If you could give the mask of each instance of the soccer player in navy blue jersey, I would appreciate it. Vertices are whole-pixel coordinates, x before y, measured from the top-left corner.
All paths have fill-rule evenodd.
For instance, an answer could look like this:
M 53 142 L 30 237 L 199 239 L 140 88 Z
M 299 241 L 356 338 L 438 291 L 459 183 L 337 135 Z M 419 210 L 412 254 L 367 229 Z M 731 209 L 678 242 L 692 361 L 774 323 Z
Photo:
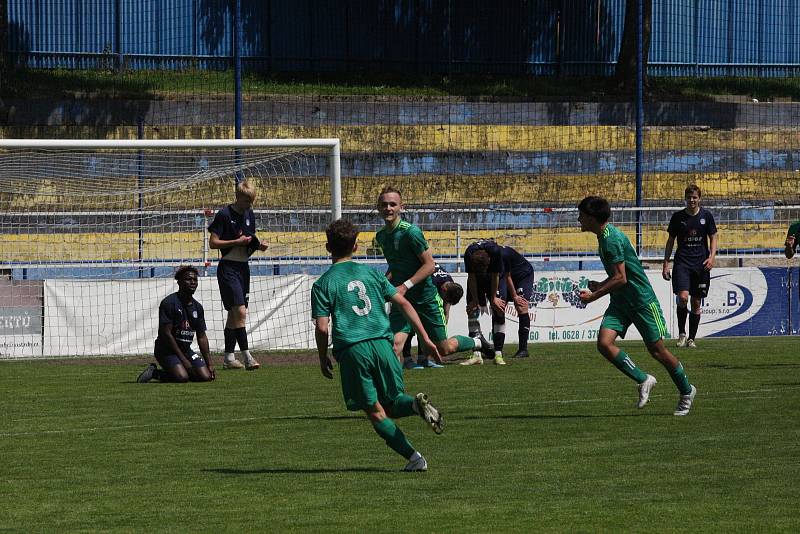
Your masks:
M 679 332 L 678 347 L 696 348 L 695 339 L 700 321 L 702 300 L 707 296 L 710 283 L 710 272 L 713 267 L 717 251 L 718 237 L 717 229 L 713 215 L 701 205 L 701 189 L 693 184 L 686 187 L 685 192 L 686 208 L 673 214 L 668 227 L 669 236 L 665 248 L 662 275 L 665 280 L 672 280 L 673 291 L 677 298 L 677 317 Z M 677 245 L 672 272 L 670 272 L 669 262 L 673 247 L 677 239 Z M 686 319 L 688 314 L 689 320 L 689 332 L 687 337 L 686 330 Z M 691 314 L 689 314 L 687 306 L 691 296 Z
M 215 379 L 215 372 L 211 361 L 204 317 L 204 310 L 201 304 L 192 297 L 198 287 L 198 272 L 193 266 L 183 266 L 177 269 L 175 276 L 179 290 L 163 299 L 159 307 L 159 330 L 155 344 L 154 355 L 161 368 L 152 363 L 137 377 L 137 382 L 144 383 L 154 379 L 164 382 L 211 381 Z M 190 348 L 196 334 L 202 358 Z
M 223 367 L 229 369 L 240 369 L 255 370 L 261 366 L 250 353 L 246 329 L 246 319 L 249 296 L 250 274 L 248 261 L 251 254 L 257 250 L 263 251 L 267 249 L 267 245 L 259 241 L 256 235 L 255 216 L 252 207 L 256 197 L 255 187 L 246 180 L 237 185 L 234 203 L 227 206 L 218 212 L 208 229 L 210 233 L 209 248 L 220 250 L 221 256 L 217 270 L 217 278 L 221 296 L 227 315 L 224 333 L 225 353 Z M 234 353 L 237 343 L 244 360 L 244 364 L 235 358 Z
M 527 344 L 530 327 L 529 302 L 533 296 L 534 270 L 528 261 L 512 247 L 497 244 L 494 240 L 486 239 L 477 241 L 468 246 L 464 254 L 465 267 L 468 274 L 467 301 L 467 311 L 470 336 L 480 331 L 479 319 L 483 302 L 487 303 L 492 316 L 494 352 L 494 363 L 501 365 L 505 364 L 502 353 L 505 339 L 505 310 L 507 301 L 512 301 L 519 318 L 518 336 L 519 340 L 519 350 L 514 354 L 515 358 L 528 356 Z M 462 365 L 482 364 L 482 359 L 477 353 Z
M 445 326 L 449 319 L 449 311 L 451 306 L 457 304 L 461 299 L 464 292 L 462 286 L 455 282 L 450 274 L 436 262 L 431 279 L 442 301 L 445 321 Z M 404 365 L 412 369 L 439 368 L 444 367 L 432 361 L 427 356 L 420 352 L 415 365 L 409 365 L 409 362 L 413 362 L 413 358 L 411 354 L 412 340 L 416 333 L 412 330 L 409 334 L 403 349 Z

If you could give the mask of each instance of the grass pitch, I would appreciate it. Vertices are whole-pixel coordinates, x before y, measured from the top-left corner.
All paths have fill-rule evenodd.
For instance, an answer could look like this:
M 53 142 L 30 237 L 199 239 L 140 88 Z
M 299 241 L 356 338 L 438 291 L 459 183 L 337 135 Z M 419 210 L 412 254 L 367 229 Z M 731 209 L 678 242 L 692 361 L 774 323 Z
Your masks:
M 624 344 L 636 362 L 659 380 L 646 409 L 635 410 L 636 386 L 594 352 L 594 344 L 533 344 L 532 358 L 502 367 L 491 365 L 405 372 L 408 392 L 426 391 L 445 415 L 445 434 L 436 437 L 418 418 L 401 419 L 398 424 L 430 463 L 428 473 L 399 473 L 405 461 L 385 446 L 362 416 L 344 410 L 338 382 L 324 379 L 315 365 L 266 366 L 256 372 L 218 370 L 218 381 L 208 384 L 135 384 L 141 364 L 130 361 L 83 364 L 56 362 L 0 362 L 3 421 L 0 431 L 0 531 L 381 532 L 593 532 L 597 531 L 718 532 L 744 531 L 797 532 L 800 526 L 797 496 L 800 485 L 800 338 L 702 339 L 698 350 L 676 350 L 699 392 L 690 416 L 673 417 L 678 394 L 665 371 L 635 341 Z

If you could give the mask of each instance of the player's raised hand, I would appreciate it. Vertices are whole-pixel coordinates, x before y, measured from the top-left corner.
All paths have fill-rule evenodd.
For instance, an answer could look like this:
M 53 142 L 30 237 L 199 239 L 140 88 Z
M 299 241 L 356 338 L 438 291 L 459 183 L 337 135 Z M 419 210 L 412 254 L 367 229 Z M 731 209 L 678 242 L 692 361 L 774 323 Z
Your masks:
M 579 296 L 582 302 L 586 304 L 587 304 L 593 301 L 592 300 L 593 291 L 589 289 L 579 289 Z
M 244 235 L 240 235 L 234 242 L 235 245 L 241 246 L 245 246 L 251 242 L 252 238 L 252 237 Z

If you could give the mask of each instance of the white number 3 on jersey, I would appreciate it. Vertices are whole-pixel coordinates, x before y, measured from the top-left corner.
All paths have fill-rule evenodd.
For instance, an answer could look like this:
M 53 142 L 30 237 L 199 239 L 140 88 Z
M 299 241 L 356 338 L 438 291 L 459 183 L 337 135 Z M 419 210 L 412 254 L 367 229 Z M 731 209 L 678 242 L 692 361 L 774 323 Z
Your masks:
M 366 289 L 362 281 L 354 280 L 348 283 L 347 289 L 348 291 L 358 290 L 358 298 L 364 303 L 364 307 L 352 306 L 353 311 L 359 316 L 365 316 L 369 314 L 372 308 L 372 304 L 370 299 L 366 292 Z

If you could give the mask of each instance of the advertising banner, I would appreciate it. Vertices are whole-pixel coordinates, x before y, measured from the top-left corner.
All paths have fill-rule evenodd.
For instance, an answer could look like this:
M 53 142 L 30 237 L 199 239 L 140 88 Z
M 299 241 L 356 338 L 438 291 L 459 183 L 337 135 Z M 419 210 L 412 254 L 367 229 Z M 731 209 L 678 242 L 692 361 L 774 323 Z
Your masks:
M 42 317 L 43 313 L 42 298 L 42 281 L 14 280 L 1 279 L 0 284 L 0 358 L 11 358 L 34 357 L 42 355 Z
M 106 281 L 72 280 L 48 280 L 44 282 L 44 305 L 42 309 L 42 282 L 5 281 L 0 287 L 0 357 L 49 356 L 85 356 L 151 354 L 158 327 L 158 307 L 161 300 L 178 289 L 173 279 L 167 279 Z M 791 271 L 784 268 L 713 269 L 709 294 L 703 302 L 703 313 L 697 337 L 785 335 L 798 332 L 800 312 L 796 282 L 790 287 Z M 313 350 L 315 346 L 310 310 L 310 288 L 317 277 L 304 275 L 252 277 L 247 326 L 251 348 L 258 350 L 291 349 Z M 534 296 L 529 308 L 531 320 L 530 343 L 590 341 L 596 338 L 609 298 L 605 297 L 587 306 L 579 302 L 578 291 L 588 285 L 589 280 L 603 280 L 607 275 L 601 271 L 545 271 L 536 276 Z M 201 277 L 195 298 L 204 306 L 211 350 L 216 353 L 223 351 L 225 316 L 215 278 Z M 675 300 L 670 283 L 662 279 L 659 269 L 647 273 L 664 314 L 671 336 L 676 337 Z M 449 335 L 468 333 L 464 299 L 450 310 Z M 512 306 L 506 306 L 506 338 L 509 344 L 517 344 L 518 319 Z M 481 319 L 482 331 L 487 338 L 491 337 L 491 317 L 485 314 Z M 631 326 L 625 339 L 642 339 L 636 328 Z M 466 273 L 453 273 L 454 280 L 466 287 Z

